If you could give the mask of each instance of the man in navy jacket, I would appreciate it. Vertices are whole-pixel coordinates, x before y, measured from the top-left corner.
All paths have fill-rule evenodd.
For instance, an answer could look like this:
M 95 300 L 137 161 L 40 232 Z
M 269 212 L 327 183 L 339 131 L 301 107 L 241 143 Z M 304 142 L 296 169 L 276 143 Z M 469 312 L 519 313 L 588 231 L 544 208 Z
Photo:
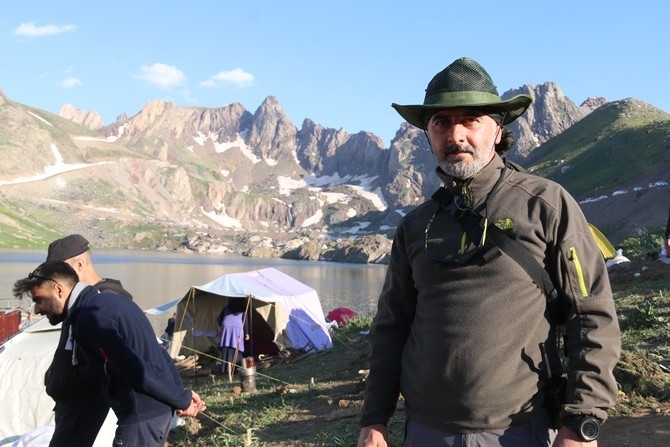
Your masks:
M 162 447 L 165 442 L 174 410 L 181 417 L 195 416 L 207 407 L 196 392 L 184 389 L 177 369 L 169 355 L 159 345 L 149 321 L 137 304 L 122 296 L 100 292 L 80 281 L 75 270 L 63 261 L 44 262 L 27 277 L 17 281 L 14 286 L 14 296 L 30 294 L 35 305 L 35 312 L 45 316 L 55 325 L 67 318 L 72 328 L 67 343 L 72 345 L 72 365 L 104 365 L 103 394 L 117 416 L 118 422 L 114 444 L 126 447 Z
M 62 324 L 60 339 L 51 364 L 45 374 L 45 383 L 47 394 L 54 400 L 55 428 L 49 447 L 89 447 L 93 445 L 110 409 L 102 394 L 103 369 L 101 365 L 72 365 L 72 344 L 66 344 L 70 334 L 69 320 L 65 319 Z M 80 281 L 93 286 L 101 292 L 121 295 L 132 300 L 132 295 L 124 288 L 119 280 L 101 277 L 94 268 L 89 241 L 79 234 L 72 234 L 54 241 L 49 246 L 46 261 L 63 261 L 72 266 L 77 273 Z

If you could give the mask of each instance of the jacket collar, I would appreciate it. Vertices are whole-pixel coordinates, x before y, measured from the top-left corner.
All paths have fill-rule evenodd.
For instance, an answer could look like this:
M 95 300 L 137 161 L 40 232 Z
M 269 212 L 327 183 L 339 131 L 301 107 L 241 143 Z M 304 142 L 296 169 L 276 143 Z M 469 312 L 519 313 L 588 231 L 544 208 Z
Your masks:
M 476 209 L 482 205 L 486 200 L 489 194 L 502 174 L 503 169 L 505 169 L 505 164 L 498 154 L 496 153 L 490 163 L 474 176 L 465 180 L 456 179 L 448 175 L 438 166 L 436 169 L 436 173 L 443 183 L 443 186 L 451 191 L 456 195 L 461 195 L 463 185 L 465 185 L 469 191 L 472 208 Z
M 94 291 L 96 295 L 99 291 L 88 285 L 80 281 L 74 287 L 71 292 L 68 304 L 67 319 L 71 320 L 77 312 L 77 310 L 82 304 L 89 292 Z

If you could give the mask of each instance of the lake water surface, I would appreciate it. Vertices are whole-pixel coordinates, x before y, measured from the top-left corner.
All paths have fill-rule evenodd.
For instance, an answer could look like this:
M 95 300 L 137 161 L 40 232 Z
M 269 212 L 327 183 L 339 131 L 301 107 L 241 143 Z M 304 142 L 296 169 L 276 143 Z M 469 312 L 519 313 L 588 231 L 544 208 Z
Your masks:
M 378 296 L 382 286 L 386 270 L 385 265 L 374 265 L 250 258 L 225 254 L 192 254 L 150 251 L 93 249 L 93 261 L 100 276 L 120 279 L 125 288 L 133 294 L 140 307 L 144 309 L 158 306 L 184 296 L 192 286 L 202 285 L 224 274 L 255 270 L 268 267 L 274 267 L 315 289 L 319 295 L 324 313 L 336 307 L 347 307 L 360 314 L 371 314 L 375 311 Z M 0 300 L 12 298 L 12 287 L 15 281 L 26 276 L 46 258 L 46 250 L 0 250 Z M 153 327 L 160 333 L 168 314 L 150 317 Z

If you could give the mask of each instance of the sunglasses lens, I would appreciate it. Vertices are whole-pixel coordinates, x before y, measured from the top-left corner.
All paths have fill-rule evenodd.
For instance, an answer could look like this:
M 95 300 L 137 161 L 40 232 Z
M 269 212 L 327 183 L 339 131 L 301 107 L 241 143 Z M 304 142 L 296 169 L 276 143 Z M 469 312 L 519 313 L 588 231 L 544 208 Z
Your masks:
M 46 276 L 35 274 L 34 272 L 30 272 L 28 276 L 29 279 L 35 279 L 45 281 L 49 281 L 58 282 L 54 279 Z

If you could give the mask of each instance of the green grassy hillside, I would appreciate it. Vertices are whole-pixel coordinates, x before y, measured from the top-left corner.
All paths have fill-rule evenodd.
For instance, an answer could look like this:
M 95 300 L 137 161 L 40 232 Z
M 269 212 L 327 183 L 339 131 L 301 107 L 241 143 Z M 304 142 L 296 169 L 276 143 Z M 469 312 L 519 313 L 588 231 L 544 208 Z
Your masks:
M 523 164 L 532 172 L 556 181 L 577 197 L 585 197 L 602 190 L 610 192 L 618 188 L 634 186 L 655 173 L 660 177 L 669 172 L 670 154 L 670 115 L 641 101 L 628 99 L 607 104 L 597 109 L 570 128 L 536 149 Z

